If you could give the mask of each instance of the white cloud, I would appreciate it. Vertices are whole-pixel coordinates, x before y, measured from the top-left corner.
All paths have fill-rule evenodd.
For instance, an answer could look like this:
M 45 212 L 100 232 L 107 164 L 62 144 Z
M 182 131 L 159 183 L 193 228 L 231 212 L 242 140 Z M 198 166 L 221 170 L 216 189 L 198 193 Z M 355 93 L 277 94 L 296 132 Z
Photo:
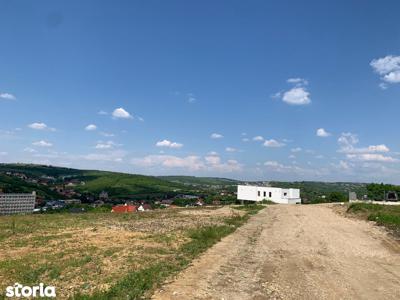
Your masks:
M 388 83 L 400 83 L 400 56 L 395 56 L 389 55 L 385 57 L 372 60 L 370 64 L 374 71 L 380 75 L 381 75 L 381 80 Z M 383 89 L 387 89 L 387 85 L 381 83 L 379 86 Z
M 161 141 L 158 141 L 156 144 L 157 147 L 163 147 L 174 148 L 178 149 L 184 146 L 183 145 L 183 144 L 175 142 L 172 142 L 168 140 L 165 139 Z
M 390 72 L 400 70 L 400 56 L 396 56 L 388 55 L 388 56 L 381 58 L 372 60 L 370 64 L 373 68 L 378 74 L 383 75 L 390 73 Z
M 306 105 L 310 103 L 311 103 L 310 94 L 306 89 L 305 87 L 295 87 L 285 92 L 284 93 L 282 99 L 285 103 L 287 103 L 291 105 Z
M 308 85 L 308 81 L 306 79 L 300 78 L 290 78 L 286 81 L 289 83 L 295 84 L 298 85 Z
M 33 153 L 37 152 L 35 149 L 28 147 L 23 150 L 24 152 Z
M 223 138 L 223 135 L 218 133 L 212 133 L 210 137 L 213 139 L 219 139 Z
M 39 122 L 34 122 L 36 123 L 29 124 L 28 127 L 32 129 L 39 130 L 44 130 L 55 131 L 55 128 L 48 127 L 45 123 Z
M 215 155 L 210 155 L 205 157 L 205 161 L 210 164 L 219 164 L 221 162 L 221 158 L 219 156 Z
M 262 141 L 265 139 L 261 136 L 255 136 L 254 138 L 253 136 L 253 141 Z
M 345 133 L 342 133 L 340 137 L 338 138 L 338 142 L 341 146 L 342 147 L 346 147 L 354 145 L 358 143 L 359 141 L 359 140 L 356 134 L 353 134 L 349 132 Z
M 116 134 L 104 132 L 101 132 L 100 134 L 105 137 L 114 137 L 115 135 Z
M 105 111 L 101 110 L 97 113 L 100 115 L 107 115 L 109 114 Z
M 267 168 L 276 172 L 282 172 L 280 173 L 286 172 L 290 172 L 299 171 L 301 170 L 299 167 L 295 166 L 296 162 L 292 162 L 295 164 L 293 165 L 285 165 L 280 163 L 276 161 L 266 161 L 264 164 Z
M 94 147 L 97 149 L 109 149 L 113 148 L 113 146 L 108 144 L 98 144 Z
M 13 94 L 7 93 L 0 93 L 0 99 L 7 100 L 16 100 L 16 98 Z
M 238 152 L 238 149 L 231 147 L 227 147 L 226 146 L 225 151 L 230 152 Z
M 193 155 L 184 157 L 181 157 L 169 155 L 149 155 L 139 159 L 133 159 L 132 164 L 144 167 L 152 167 L 175 168 L 179 168 L 186 169 L 192 171 L 201 171 L 232 172 L 241 170 L 242 166 L 240 163 L 235 160 L 229 160 L 226 162 L 222 162 L 221 159 L 218 155 L 209 155 L 204 157 L 204 159 L 198 156 Z
M 114 162 L 122 162 L 126 154 L 124 151 L 120 150 L 114 150 L 116 151 L 111 151 L 104 153 L 92 153 L 85 155 L 82 156 L 83 159 L 91 161 L 95 161 Z
M 128 119 L 132 119 L 133 117 L 130 113 L 123 108 L 121 107 L 122 108 L 118 108 L 113 111 L 112 116 L 115 118 Z
M 53 144 L 49 142 L 43 140 L 39 140 L 41 141 L 33 142 L 32 145 L 40 147 L 49 147 L 53 146 Z
M 93 124 L 90 124 L 86 126 L 85 129 L 87 131 L 93 131 L 97 129 L 97 126 Z
M 347 158 L 351 160 L 364 161 L 368 161 L 387 162 L 398 162 L 399 160 L 390 156 L 386 156 L 382 154 L 376 153 L 359 153 L 357 154 L 347 154 Z
M 331 133 L 327 132 L 324 128 L 319 128 L 318 130 L 317 128 L 316 135 L 319 137 L 327 137 L 331 136 Z
M 394 71 L 389 73 L 385 75 L 384 76 L 383 78 L 386 82 L 391 83 L 400 83 L 400 71 Z
M 0 152 L 0 156 L 4 156 L 8 155 L 8 152 L 2 151 Z
M 292 152 L 294 153 L 302 151 L 302 148 L 298 147 L 294 148 L 292 148 L 291 151 Z
M 123 145 L 114 142 L 110 140 L 108 141 L 98 141 L 95 147 L 95 149 L 101 149 L 99 150 L 109 149 L 113 149 L 114 147 L 118 147 Z
M 266 147 L 275 147 L 273 148 L 281 147 L 285 146 L 285 144 L 277 141 L 274 139 L 268 139 L 270 140 L 266 140 L 263 145 Z
M 143 158 L 139 159 L 133 159 L 132 162 L 135 165 L 146 167 L 151 167 L 160 166 L 168 168 L 185 168 L 191 170 L 199 170 L 205 167 L 204 163 L 199 156 L 194 156 L 180 157 L 169 155 L 148 155 Z
M 249 138 L 242 138 L 242 142 L 249 142 Z
M 357 145 L 359 141 L 357 135 L 350 133 L 342 133 L 340 137 L 338 139 L 339 148 L 338 152 L 349 154 L 365 154 L 382 153 L 386 153 L 390 151 L 390 150 L 385 144 L 371 145 L 367 147 L 355 147 L 355 145 Z
M 382 154 L 390 152 L 390 149 L 384 144 L 372 145 L 365 147 L 355 147 L 359 142 L 357 135 L 347 132 L 349 133 L 342 133 L 338 140 L 339 147 L 338 152 L 346 154 L 346 158 L 351 161 L 370 162 L 398 162 L 399 160 L 390 156 Z

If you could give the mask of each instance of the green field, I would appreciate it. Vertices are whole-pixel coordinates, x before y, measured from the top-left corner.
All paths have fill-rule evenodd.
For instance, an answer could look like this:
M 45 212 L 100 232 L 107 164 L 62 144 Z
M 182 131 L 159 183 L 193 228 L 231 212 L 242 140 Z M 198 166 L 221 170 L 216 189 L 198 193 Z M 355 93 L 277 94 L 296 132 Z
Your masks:
M 379 225 L 384 226 L 394 231 L 395 233 L 400 234 L 400 205 L 387 205 L 364 203 L 351 203 L 347 211 L 349 213 L 355 214 L 363 218 L 371 221 L 375 221 Z

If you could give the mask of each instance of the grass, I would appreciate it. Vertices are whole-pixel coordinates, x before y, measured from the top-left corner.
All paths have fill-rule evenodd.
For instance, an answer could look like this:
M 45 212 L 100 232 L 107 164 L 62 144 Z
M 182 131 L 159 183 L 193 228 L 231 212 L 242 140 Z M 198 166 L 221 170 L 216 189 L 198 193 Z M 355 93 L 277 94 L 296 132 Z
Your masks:
M 187 267 L 191 261 L 223 238 L 236 230 L 237 228 L 248 220 L 248 214 L 244 216 L 234 216 L 225 220 L 226 225 L 216 226 L 208 226 L 187 230 L 186 234 L 190 241 L 182 245 L 175 254 L 175 257 L 171 260 L 160 263 L 153 264 L 146 268 L 139 271 L 130 272 L 108 290 L 103 292 L 97 292 L 91 295 L 85 295 L 77 294 L 71 298 L 75 300 L 120 299 L 141 299 L 150 297 L 150 292 L 160 285 L 170 276 L 177 273 Z
M 386 205 L 366 203 L 354 203 L 349 206 L 347 213 L 353 213 L 358 215 L 362 217 L 367 220 L 374 221 L 379 225 L 384 226 L 395 231 L 396 233 L 400 234 L 400 205 Z
M 232 213 L 228 210 L 222 215 L 215 209 L 202 208 L 194 209 L 167 209 L 135 214 L 90 213 L 82 214 L 64 214 L 5 216 L 0 218 L 0 292 L 8 285 L 17 281 L 26 285 L 34 285 L 40 282 L 57 287 L 57 295 L 63 299 L 136 299 L 147 297 L 170 276 L 175 274 L 186 267 L 196 257 L 247 221 L 252 213 L 253 214 L 263 206 L 250 206 L 245 208 L 239 207 L 240 212 Z
M 251 215 L 256 214 L 256 213 L 264 208 L 265 208 L 265 206 L 257 204 L 249 204 L 247 205 L 243 205 L 234 207 L 234 209 L 245 211 L 249 214 Z

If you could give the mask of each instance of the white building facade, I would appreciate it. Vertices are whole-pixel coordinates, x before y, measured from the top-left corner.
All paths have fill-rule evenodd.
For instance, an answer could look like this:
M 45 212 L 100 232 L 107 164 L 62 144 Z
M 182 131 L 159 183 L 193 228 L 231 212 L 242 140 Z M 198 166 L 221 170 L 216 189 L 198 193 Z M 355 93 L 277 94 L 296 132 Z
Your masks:
M 288 188 L 290 189 L 272 187 L 258 186 L 238 185 L 237 194 L 237 200 L 252 201 L 259 202 L 265 200 L 269 200 L 276 203 L 285 204 L 296 204 L 301 203 L 300 190 L 298 189 Z
M 0 215 L 4 215 L 24 213 L 32 213 L 34 209 L 36 198 L 36 193 L 32 192 L 31 194 L 27 193 L 0 193 Z

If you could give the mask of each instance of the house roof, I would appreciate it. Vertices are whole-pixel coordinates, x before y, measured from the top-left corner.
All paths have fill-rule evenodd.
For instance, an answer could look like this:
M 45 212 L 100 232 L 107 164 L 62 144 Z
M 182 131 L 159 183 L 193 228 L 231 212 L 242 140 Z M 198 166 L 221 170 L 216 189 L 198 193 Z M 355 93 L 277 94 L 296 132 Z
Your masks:
M 112 207 L 112 212 L 121 213 L 133 212 L 137 211 L 137 206 L 129 205 L 117 205 Z

